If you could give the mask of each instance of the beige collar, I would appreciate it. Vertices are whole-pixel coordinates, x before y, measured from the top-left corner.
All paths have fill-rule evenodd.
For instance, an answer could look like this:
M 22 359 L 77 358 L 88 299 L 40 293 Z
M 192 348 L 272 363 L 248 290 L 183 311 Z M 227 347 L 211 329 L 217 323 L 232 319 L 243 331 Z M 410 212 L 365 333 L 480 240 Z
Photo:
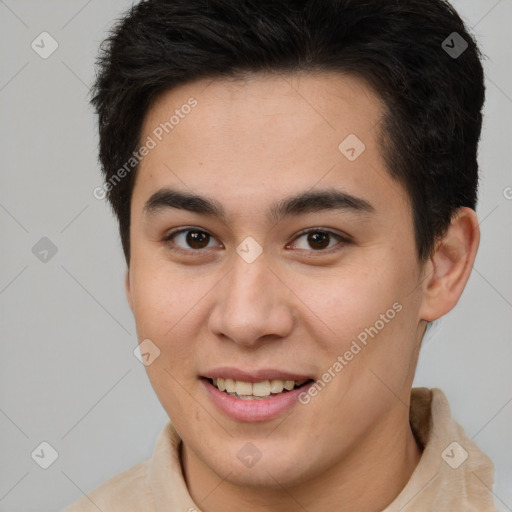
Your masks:
M 424 448 L 422 457 L 406 486 L 397 497 L 383 512 L 424 512 L 457 510 L 457 512 L 494 512 L 494 508 L 491 489 L 493 484 L 494 467 L 491 461 L 468 437 L 461 426 L 452 419 L 449 406 L 445 396 L 440 389 L 413 388 L 411 394 L 410 423 L 417 440 Z M 158 512 L 166 512 L 173 510 L 200 512 L 200 508 L 193 502 L 185 483 L 181 467 L 179 451 L 181 440 L 170 421 L 161 432 L 156 442 L 155 449 L 148 468 L 148 480 Z
M 457 510 L 457 512 L 492 512 L 496 509 L 493 503 L 492 490 L 494 471 L 494 466 L 492 462 L 467 435 L 462 427 L 452 419 L 449 405 L 443 392 L 439 389 L 413 388 L 411 395 L 410 421 L 413 432 L 419 444 L 424 447 L 422 458 L 405 487 L 397 497 L 383 512 L 421 512 Z

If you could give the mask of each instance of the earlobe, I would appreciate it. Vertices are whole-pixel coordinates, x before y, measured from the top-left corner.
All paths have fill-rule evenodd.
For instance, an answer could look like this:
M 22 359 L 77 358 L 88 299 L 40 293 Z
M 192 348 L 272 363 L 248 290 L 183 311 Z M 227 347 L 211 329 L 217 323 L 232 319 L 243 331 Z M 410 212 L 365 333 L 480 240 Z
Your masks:
M 130 279 L 129 268 L 126 272 L 125 277 L 125 292 L 130 309 L 133 311 L 133 307 L 131 294 Z
M 437 242 L 435 251 L 429 262 L 430 271 L 423 283 L 423 300 L 420 310 L 421 320 L 433 321 L 449 312 L 457 303 L 468 281 L 475 260 L 480 238 L 478 221 L 475 211 L 466 207 L 461 207 L 456 212 L 443 238 Z

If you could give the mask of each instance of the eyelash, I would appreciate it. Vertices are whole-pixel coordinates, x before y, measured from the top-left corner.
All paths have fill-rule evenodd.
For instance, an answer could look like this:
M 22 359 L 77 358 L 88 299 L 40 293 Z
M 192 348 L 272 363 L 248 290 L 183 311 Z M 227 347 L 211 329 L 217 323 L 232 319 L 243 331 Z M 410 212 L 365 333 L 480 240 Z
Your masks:
M 341 247 L 334 246 L 327 249 L 313 250 L 300 249 L 298 250 L 324 255 L 336 252 L 342 249 L 344 245 L 352 242 L 351 238 L 347 235 L 344 236 L 327 229 L 319 228 L 309 228 L 298 233 L 292 242 L 294 242 L 301 237 L 313 233 L 323 233 L 335 238 L 343 244 Z M 181 228 L 166 234 L 161 241 L 171 250 L 175 252 L 188 255 L 204 253 L 205 249 L 185 249 L 173 243 L 170 245 L 171 240 L 178 235 L 183 233 L 192 232 L 205 233 L 213 239 L 215 239 L 215 237 L 205 230 L 194 227 L 189 227 L 185 228 Z M 287 244 L 287 249 L 290 244 Z

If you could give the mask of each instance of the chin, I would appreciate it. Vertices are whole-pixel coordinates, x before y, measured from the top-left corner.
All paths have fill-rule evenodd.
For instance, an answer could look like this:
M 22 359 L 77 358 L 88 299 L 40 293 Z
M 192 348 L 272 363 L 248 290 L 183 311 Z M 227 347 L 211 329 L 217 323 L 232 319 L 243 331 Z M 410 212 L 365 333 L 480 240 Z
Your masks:
M 253 488 L 281 489 L 285 487 L 292 487 L 300 484 L 312 477 L 313 468 L 311 454 L 305 453 L 302 447 L 291 446 L 289 450 L 284 449 L 281 444 L 281 449 L 278 449 L 266 440 L 256 441 L 244 443 L 236 442 L 236 447 L 228 449 L 230 454 L 227 458 L 222 454 L 214 461 L 214 465 L 210 467 L 222 478 L 234 485 Z M 259 446 L 262 450 L 257 453 L 253 446 Z M 253 459 L 250 459 L 252 453 Z
M 253 468 L 246 468 L 241 465 L 230 465 L 231 472 L 225 480 L 236 486 L 251 488 L 262 488 L 279 490 L 283 488 L 292 487 L 300 484 L 308 478 L 301 471 L 297 471 L 297 466 L 293 472 L 288 468 L 281 468 L 279 464 L 277 466 L 275 461 L 270 461 L 266 465 L 260 460 Z M 223 470 L 226 471 L 226 465 Z

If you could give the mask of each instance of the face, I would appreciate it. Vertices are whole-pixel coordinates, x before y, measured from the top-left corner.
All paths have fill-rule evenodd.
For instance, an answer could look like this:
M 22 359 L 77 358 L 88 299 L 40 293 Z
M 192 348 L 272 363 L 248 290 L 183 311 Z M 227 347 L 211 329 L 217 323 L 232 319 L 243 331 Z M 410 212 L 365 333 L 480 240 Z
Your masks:
M 131 258 L 127 283 L 128 298 L 136 320 L 139 341 L 149 339 L 161 353 L 146 369 L 154 389 L 193 459 L 205 468 L 235 484 L 263 486 L 292 485 L 317 476 L 351 458 L 367 441 L 405 421 L 418 349 L 425 325 L 420 316 L 422 270 L 417 258 L 410 202 L 402 186 L 389 176 L 378 141 L 384 107 L 376 94 L 361 80 L 347 75 L 254 75 L 244 80 L 198 81 L 166 92 L 150 107 L 143 125 L 141 142 L 152 146 L 142 161 L 134 185 L 131 215 Z

